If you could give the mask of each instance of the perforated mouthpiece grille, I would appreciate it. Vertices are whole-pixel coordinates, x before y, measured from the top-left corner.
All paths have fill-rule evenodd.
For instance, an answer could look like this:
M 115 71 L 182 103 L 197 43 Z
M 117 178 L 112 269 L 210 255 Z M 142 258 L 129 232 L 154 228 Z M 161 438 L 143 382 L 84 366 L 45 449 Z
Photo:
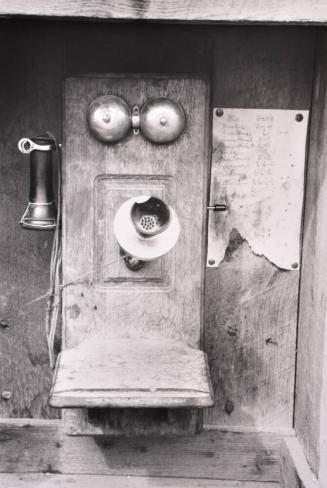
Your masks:
M 143 215 L 138 221 L 138 226 L 140 230 L 148 233 L 154 232 L 158 229 L 159 225 L 159 220 L 158 216 L 154 215 Z
M 162 232 L 168 227 L 170 220 L 170 210 L 166 203 L 156 197 L 150 196 L 152 197 L 140 195 L 136 200 L 131 209 L 131 218 L 137 232 L 143 237 L 153 237 Z

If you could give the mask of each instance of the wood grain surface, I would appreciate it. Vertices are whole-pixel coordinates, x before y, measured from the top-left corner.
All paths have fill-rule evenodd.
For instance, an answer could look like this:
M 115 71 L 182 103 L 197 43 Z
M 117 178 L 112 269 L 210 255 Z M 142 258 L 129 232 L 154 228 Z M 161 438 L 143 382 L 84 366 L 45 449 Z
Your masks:
M 133 288 L 135 285 L 138 290 L 147 288 L 161 290 L 168 289 L 172 286 L 174 275 L 174 260 L 171 252 L 160 258 L 147 262 L 140 272 L 136 272 L 129 270 L 122 259 L 118 259 L 111 267 L 106 264 L 111 263 L 119 256 L 119 245 L 113 233 L 113 223 L 117 209 L 130 198 L 145 194 L 155 194 L 157 198 L 167 201 L 175 198 L 176 190 L 174 180 L 167 175 L 138 176 L 125 174 L 126 175 L 101 175 L 94 181 L 95 205 L 94 229 L 95 251 L 94 257 L 96 272 L 96 280 L 104 286 L 109 286 L 123 288 Z
M 202 327 L 202 289 L 204 269 L 203 254 L 203 245 L 205 234 L 205 214 L 207 163 L 206 105 L 208 101 L 205 82 L 195 79 L 151 79 L 116 77 L 84 77 L 67 80 L 65 88 L 65 152 L 63 170 L 63 282 L 72 284 L 64 288 L 63 309 L 65 346 L 71 348 L 90 338 L 90 334 L 100 333 L 109 338 L 165 338 L 180 341 L 192 347 L 199 347 Z M 146 289 L 139 282 L 126 289 L 119 282 L 113 287 L 106 287 L 95 275 L 97 267 L 94 251 L 104 239 L 105 244 L 112 239 L 113 218 L 120 205 L 115 198 L 105 202 L 113 206 L 110 214 L 108 210 L 98 211 L 99 203 L 95 181 L 100 175 L 126 175 L 137 178 L 151 176 L 169 176 L 173 182 L 174 190 L 166 193 L 167 203 L 173 207 L 178 216 L 182 230 L 178 241 L 171 253 L 175 263 L 167 269 L 172 276 L 169 288 L 161 290 L 153 286 Z M 168 145 L 155 145 L 147 142 L 141 134 L 137 138 L 131 134 L 118 144 L 107 145 L 96 140 L 89 132 L 86 122 L 86 114 L 89 105 L 98 95 L 110 93 L 123 97 L 131 107 L 135 104 L 143 105 L 145 101 L 154 97 L 166 96 L 180 103 L 186 112 L 187 124 L 185 131 L 175 143 Z M 100 262 L 101 270 L 121 260 L 119 246 L 115 246 L 104 258 L 107 262 Z M 103 226 L 103 234 L 94 233 L 94 218 Z M 187 205 L 190 193 L 196 205 Z M 136 274 L 143 278 L 143 269 Z M 128 188 L 123 195 L 128 198 Z
M 211 406 L 213 402 L 212 393 L 208 376 L 208 367 L 205 353 L 196 349 L 188 347 L 183 344 L 165 340 L 156 341 L 148 339 L 120 340 L 105 340 L 101 334 L 89 339 L 76 348 L 68 348 L 61 352 L 58 360 L 49 402 L 51 406 L 62 408 L 71 407 L 103 408 L 108 407 L 122 408 L 127 407 L 165 408 L 178 407 L 204 407 Z
M 143 477 L 129 477 L 86 475 L 74 475 L 28 474 L 0 474 L 0 483 L 3 488 L 68 488 L 66 487 L 75 484 L 80 488 L 88 488 L 91 486 L 94 488 L 278 488 L 280 485 L 276 482 L 245 482 L 235 481 L 181 478 Z
M 301 283 L 298 342 L 296 402 L 295 407 L 295 428 L 304 451 L 315 474 L 320 477 L 323 487 L 327 482 L 326 452 L 327 444 L 327 425 L 326 421 L 327 411 L 327 334 L 326 329 L 327 317 L 326 313 L 327 301 L 327 265 L 326 260 L 327 234 L 327 220 L 326 216 L 327 196 L 327 173 L 326 168 L 327 146 L 326 142 L 327 118 L 324 110 L 326 102 L 327 93 L 326 89 L 327 75 L 326 55 L 327 51 L 327 35 L 322 32 L 318 39 L 317 66 L 315 88 L 313 98 L 313 106 L 309 152 L 305 211 L 304 218 L 303 262 Z
M 207 140 L 206 123 L 208 97 L 204 80 L 194 79 L 103 77 L 85 77 L 67 79 L 65 89 L 65 153 L 63 171 L 63 283 L 72 283 L 63 290 L 63 309 L 65 348 L 75 348 L 85 341 L 86 346 L 95 334 L 101 337 L 103 342 L 118 339 L 130 340 L 132 344 L 139 339 L 166 340 L 178 341 L 199 349 L 203 324 L 203 296 L 205 216 L 207 165 Z M 128 186 L 121 186 L 125 199 L 133 197 L 141 180 L 140 195 L 149 190 L 156 197 L 157 186 L 150 187 L 153 176 L 161 178 L 166 201 L 177 213 L 181 227 L 180 237 L 169 258 L 162 262 L 162 276 L 169 275 L 169 279 L 165 287 L 157 286 L 142 269 L 136 273 L 143 281 L 136 282 L 132 272 L 125 279 L 132 285 L 127 288 L 120 280 L 106 287 L 106 280 L 99 280 L 99 265 L 104 274 L 109 263 L 118 263 L 121 259 L 119 246 L 110 246 L 113 236 L 113 218 L 121 203 L 117 198 L 107 198 L 107 189 L 95 184 L 99 178 L 104 179 L 106 175 L 117 175 L 117 185 L 123 175 L 136 180 Z M 118 144 L 106 145 L 96 140 L 90 133 L 86 123 L 88 105 L 97 97 L 107 93 L 121 96 L 131 107 L 136 104 L 140 106 L 153 97 L 167 97 L 181 104 L 186 114 L 187 124 L 184 132 L 177 141 L 169 145 L 157 145 L 148 143 L 141 133 L 137 138 L 131 134 Z M 106 250 L 99 263 L 95 253 L 98 248 Z M 187 205 L 190 193 L 197 205 Z M 202 370 L 190 373 L 201 378 Z M 96 227 L 103 228 L 102 233 L 95 231 Z M 144 186 L 149 178 L 148 190 Z M 169 177 L 166 184 L 163 177 Z M 142 406 L 138 403 L 129 406 Z M 127 406 L 123 401 L 120 406 Z M 59 370 L 58 378 L 62 376 Z
M 138 72 L 142 73 L 165 72 L 210 74 L 214 60 L 213 105 L 235 107 L 309 109 L 312 72 L 314 33 L 310 28 L 239 27 L 181 26 L 121 23 L 108 26 L 100 23 L 48 23 L 1 19 L 1 47 L 3 72 L 1 82 L 2 117 L 1 128 L 1 200 L 2 204 L 1 261 L 1 305 L 8 312 L 47 290 L 51 234 L 23 231 L 15 224 L 24 210 L 28 192 L 28 166 L 25 158 L 16 152 L 16 144 L 25 129 L 31 135 L 48 129 L 60 133 L 61 79 L 66 76 L 83 72 Z M 214 424 L 253 425 L 258 422 L 268 428 L 291 425 L 293 380 L 292 368 L 284 373 L 284 360 L 291 361 L 294 353 L 297 277 L 290 278 L 261 257 L 253 255 L 247 245 L 235 233 L 221 271 L 209 270 L 207 282 L 207 334 L 206 348 L 211 357 L 211 371 L 217 392 L 216 407 L 207 414 L 206 421 Z M 1 330 L 1 386 L 13 392 L 11 401 L 0 400 L 2 416 L 49 416 L 47 402 L 50 377 L 43 327 L 44 306 L 39 304 L 28 316 L 21 317 L 6 330 Z M 242 325 L 241 341 L 229 326 Z M 250 299 L 246 309 L 242 302 L 244 293 Z M 214 38 L 213 54 L 211 58 L 210 44 Z M 274 343 L 276 337 L 281 339 L 277 347 Z M 287 327 L 288 317 L 293 318 Z M 266 310 L 272 310 L 268 318 Z
M 254 432 L 242 433 L 223 431 L 208 431 L 195 436 L 180 436 L 173 438 L 140 436 L 131 438 L 85 437 L 75 437 L 63 435 L 61 421 L 54 420 L 50 421 L 36 420 L 29 421 L 13 420 L 2 422 L 0 430 L 0 472 L 15 473 L 28 473 L 89 474 L 123 476 L 150 476 L 217 479 L 248 481 L 279 481 L 279 460 L 281 437 L 277 434 Z
M 281 468 L 281 486 L 284 488 L 322 488 L 326 485 L 321 485 L 311 470 L 307 460 L 298 440 L 295 438 L 286 438 L 282 440 L 281 447 L 281 458 L 280 462 Z
M 87 2 L 82 0 L 72 1 L 59 0 L 55 3 L 45 0 L 32 0 L 27 4 L 21 0 L 2 0 L 0 14 L 11 16 L 15 15 L 69 17 L 85 18 L 116 19 L 181 21 L 200 22 L 248 22 L 279 23 L 283 22 L 290 23 L 327 23 L 327 8 L 324 0 L 301 0 L 296 2 L 296 9 L 292 0 L 248 0 L 241 2 L 234 0 L 219 2 L 212 0 L 201 1 L 197 0 L 179 1 L 170 0 L 130 1 L 125 0 L 118 4 L 114 1 L 94 0 Z
M 215 406 L 207 411 L 205 422 L 216 424 L 286 427 L 292 425 L 295 359 L 299 273 L 295 271 L 283 271 L 268 261 L 265 256 L 255 256 L 247 242 L 242 239 L 235 228 L 231 233 L 224 260 L 217 269 L 208 268 L 206 272 L 205 305 L 205 349 L 208 354 L 215 396 Z M 310 32 L 290 31 L 286 29 L 271 30 L 261 29 L 252 30 L 245 27 L 234 31 L 223 30 L 217 33 L 214 48 L 213 106 L 238 108 L 308 109 L 310 105 L 314 35 Z
M 105 25 L 47 22 L 1 19 L 1 36 L 2 74 L 0 92 L 3 116 L 1 124 L 1 234 L 1 255 L 0 259 L 1 285 L 0 305 L 2 318 L 8 319 L 10 327 L 1 329 L 0 382 L 1 391 L 9 391 L 11 397 L 8 401 L 0 397 L 0 416 L 33 417 L 59 416 L 59 412 L 48 407 L 48 398 L 51 380 L 44 330 L 45 303 L 40 301 L 17 315 L 18 307 L 47 292 L 52 233 L 21 230 L 18 223 L 27 203 L 29 178 L 28 159 L 17 151 L 17 142 L 24 135 L 32 136 L 50 129 L 60 140 L 61 130 L 62 80 L 69 73 L 93 70 L 99 72 L 115 71 L 170 72 L 183 72 L 202 73 L 206 64 L 206 46 L 209 42 L 197 28 L 190 27 L 181 31 L 176 27 L 117 25 L 108 30 Z M 188 411 L 182 419 L 180 414 L 168 416 L 173 431 L 176 427 L 176 423 L 189 422 L 192 416 Z M 161 419 L 167 419 L 167 413 L 161 412 Z M 136 51 L 130 49 L 131 42 L 135 45 Z M 130 413 L 126 413 L 125 420 L 130 419 Z
M 191 432 L 198 432 L 201 426 L 198 413 L 193 408 L 137 408 L 80 408 L 79 409 L 69 408 L 63 410 L 63 429 L 65 434 L 70 435 L 79 435 L 96 436 L 104 435 L 112 437 L 117 437 L 121 436 L 123 431 L 125 437 L 138 436 L 149 436 L 162 435 L 166 436 L 187 435 Z
M 28 202 L 29 184 L 29 158 L 18 151 L 17 144 L 21 137 L 42 134 L 48 129 L 60 137 L 60 124 L 61 70 L 60 51 L 55 39 L 55 30 L 33 24 L 27 25 L 3 23 L 0 32 L 1 74 L 0 93 L 1 114 L 0 123 L 0 228 L 0 317 L 8 321 L 9 328 L 0 328 L 0 417 L 42 417 L 57 416 L 58 412 L 48 408 L 47 403 L 48 394 L 51 383 L 51 374 L 49 366 L 44 322 L 45 316 L 45 299 L 19 310 L 24 304 L 47 292 L 49 280 L 49 264 L 53 233 L 46 231 L 42 232 L 23 230 L 18 224 Z M 1 397 L 1 391 L 8 391 L 12 396 L 7 400 Z

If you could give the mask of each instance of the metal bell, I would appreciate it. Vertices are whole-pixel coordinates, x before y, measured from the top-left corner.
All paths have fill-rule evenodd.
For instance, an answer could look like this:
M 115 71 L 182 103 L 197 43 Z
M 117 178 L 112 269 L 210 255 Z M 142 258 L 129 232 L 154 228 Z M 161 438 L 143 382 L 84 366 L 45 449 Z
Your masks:
M 120 97 L 112 95 L 107 95 L 96 98 L 89 106 L 87 119 L 89 128 L 94 137 L 101 142 L 112 143 L 122 140 L 128 133 L 131 127 L 131 120 L 132 116 L 131 111 L 127 103 Z
M 161 97 L 159 98 L 152 99 L 145 103 L 140 112 L 140 129 L 143 135 L 150 141 L 157 144 L 161 144 L 170 143 L 176 140 L 180 136 L 184 129 L 186 121 L 185 113 L 181 105 L 167 98 Z

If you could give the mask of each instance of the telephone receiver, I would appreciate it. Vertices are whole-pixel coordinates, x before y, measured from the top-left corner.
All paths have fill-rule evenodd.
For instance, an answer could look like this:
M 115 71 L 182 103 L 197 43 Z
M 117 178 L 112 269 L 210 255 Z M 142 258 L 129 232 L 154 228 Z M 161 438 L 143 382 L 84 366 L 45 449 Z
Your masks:
M 56 228 L 57 218 L 57 211 L 54 196 L 52 181 L 52 152 L 57 149 L 54 140 L 47 135 L 40 135 L 30 139 L 28 138 L 23 138 L 19 141 L 18 146 L 19 150 L 24 154 L 29 154 L 30 158 L 30 180 L 29 201 L 25 211 L 19 223 L 26 229 L 45 230 L 51 230 Z

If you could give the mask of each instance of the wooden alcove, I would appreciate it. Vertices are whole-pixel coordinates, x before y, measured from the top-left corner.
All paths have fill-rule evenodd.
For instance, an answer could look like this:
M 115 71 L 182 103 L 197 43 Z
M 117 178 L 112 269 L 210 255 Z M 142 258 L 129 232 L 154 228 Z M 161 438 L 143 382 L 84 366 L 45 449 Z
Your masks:
M 45 1 L 2 1 L 0 7 L 1 41 L 0 190 L 1 200 L 0 307 L 8 316 L 9 327 L 0 328 L 0 390 L 11 394 L 0 398 L 0 485 L 5 487 L 64 486 L 74 482 L 82 486 L 236 487 L 327 487 L 327 386 L 326 283 L 327 214 L 326 159 L 327 9 L 324 1 L 283 2 L 279 1 L 173 2 L 49 2 Z M 183 424 L 183 412 L 171 418 L 164 409 L 149 413 L 138 411 L 138 430 L 129 438 L 114 437 L 121 428 L 113 411 L 110 437 L 73 437 L 64 435 L 58 413 L 47 405 L 52 373 L 49 368 L 44 330 L 44 303 L 40 302 L 19 313 L 15 312 L 21 305 L 46 292 L 52 234 L 22 231 L 17 224 L 25 205 L 28 192 L 28 165 L 23 165 L 16 148 L 18 139 L 49 129 L 61 139 L 62 121 L 62 83 L 67 77 L 81 74 L 106 72 L 171 73 L 189 73 L 209 79 L 212 107 L 301 109 L 310 111 L 311 118 L 307 154 L 307 168 L 303 215 L 302 266 L 300 272 L 283 272 L 262 256 L 256 256 L 237 232 L 232 235 L 225 259 L 217 269 L 207 269 L 205 277 L 204 336 L 203 349 L 207 351 L 215 395 L 215 406 L 203 412 L 203 432 L 195 436 L 146 437 L 147 428 L 170 421 L 172 426 Z M 96 435 L 103 419 L 98 411 L 90 410 L 88 414 Z M 127 426 L 133 422 L 128 410 L 122 420 Z M 243 300 L 245 289 L 251 299 Z

